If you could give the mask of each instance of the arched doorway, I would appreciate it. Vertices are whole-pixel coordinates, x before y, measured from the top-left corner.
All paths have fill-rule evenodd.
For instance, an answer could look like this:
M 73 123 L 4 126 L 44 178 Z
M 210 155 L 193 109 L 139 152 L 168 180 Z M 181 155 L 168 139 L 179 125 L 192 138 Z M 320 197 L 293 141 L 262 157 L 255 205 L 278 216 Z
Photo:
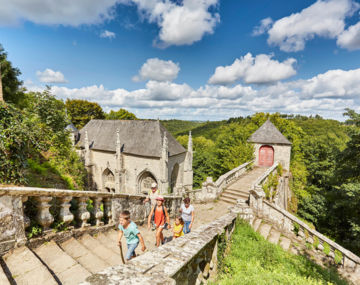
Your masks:
M 180 164 L 176 163 L 173 168 L 171 175 L 171 184 L 170 182 L 171 193 L 174 193 L 174 189 L 176 186 L 179 174 L 179 165 Z
M 261 146 L 259 150 L 259 166 L 266 166 L 268 167 L 273 165 L 274 159 L 274 148 L 268 145 L 263 145 L 265 146 Z
M 148 171 L 145 171 L 141 174 L 140 175 L 138 181 L 139 189 L 139 193 L 148 193 L 151 189 L 151 184 L 155 182 L 156 183 L 157 183 L 156 179 L 152 173 Z
M 115 177 L 111 170 L 107 168 L 106 168 L 103 173 L 103 187 L 106 191 L 107 192 L 115 192 Z

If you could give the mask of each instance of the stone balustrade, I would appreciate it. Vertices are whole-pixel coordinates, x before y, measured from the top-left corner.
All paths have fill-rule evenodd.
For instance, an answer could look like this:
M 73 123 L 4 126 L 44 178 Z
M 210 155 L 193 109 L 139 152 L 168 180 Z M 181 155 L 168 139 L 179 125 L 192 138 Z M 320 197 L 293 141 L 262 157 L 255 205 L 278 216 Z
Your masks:
M 233 169 L 219 177 L 214 183 L 212 177 L 207 177 L 206 181 L 202 183 L 202 188 L 189 191 L 188 190 L 185 194 L 193 200 L 200 202 L 205 202 L 212 201 L 218 198 L 222 191 L 233 182 L 239 178 L 243 174 L 246 172 L 253 161 L 249 161 Z
M 216 275 L 218 266 L 218 256 L 222 257 L 229 242 L 234 229 L 237 216 L 236 211 L 221 217 L 209 224 L 200 227 L 186 235 L 151 251 L 147 252 L 128 262 L 124 265 L 120 265 L 106 269 L 101 272 L 88 277 L 82 285 L 119 284 L 185 284 L 205 284 Z
M 284 233 L 289 233 L 293 234 L 296 233 L 300 239 L 309 244 L 316 249 L 325 253 L 332 260 L 334 264 L 341 264 L 347 273 L 351 273 L 355 272 L 360 273 L 360 257 L 351 252 L 323 235 L 287 211 L 273 203 L 264 200 L 263 191 L 252 190 L 250 196 L 250 207 L 256 216 L 269 221 L 276 227 Z
M 133 221 L 144 222 L 150 210 L 150 205 L 143 203 L 145 196 L 141 195 L 120 194 L 90 191 L 80 191 L 49 189 L 26 187 L 0 187 L 0 254 L 3 253 L 17 245 L 22 245 L 27 241 L 26 234 L 26 229 L 32 224 L 37 224 L 41 226 L 43 231 L 47 232 L 55 221 L 61 223 L 63 228 L 70 227 L 76 227 L 84 229 L 91 227 L 100 227 L 104 225 L 114 225 L 122 210 L 129 210 Z M 165 203 L 171 216 L 177 213 L 181 203 L 181 196 L 165 196 Z M 30 217 L 25 216 L 30 202 L 32 206 L 37 212 Z
M 265 171 L 263 175 L 258 178 L 254 183 L 252 187 L 252 189 L 260 190 L 261 189 L 262 191 L 262 184 L 263 186 L 266 182 L 270 174 L 271 174 L 276 171 L 279 164 L 279 163 L 277 160 L 270 168 Z

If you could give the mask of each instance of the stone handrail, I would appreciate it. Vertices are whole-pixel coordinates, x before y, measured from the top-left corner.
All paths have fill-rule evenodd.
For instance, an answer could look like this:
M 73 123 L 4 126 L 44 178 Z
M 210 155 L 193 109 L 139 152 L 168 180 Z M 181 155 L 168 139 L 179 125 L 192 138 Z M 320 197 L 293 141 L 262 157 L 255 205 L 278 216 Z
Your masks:
M 56 215 L 56 221 L 62 223 L 63 227 L 67 227 L 75 220 L 77 226 L 83 229 L 93 226 L 97 227 L 107 224 L 115 224 L 122 210 L 129 210 L 133 221 L 144 221 L 148 211 L 149 213 L 148 205 L 144 205 L 145 195 L 136 195 L 121 193 L 111 193 L 91 191 L 77 191 L 69 190 L 47 189 L 31 187 L 0 187 L 0 220 L 7 221 L 4 225 L 0 222 L 0 253 L 7 251 L 17 244 L 23 244 L 26 240 L 25 229 L 29 227 L 31 223 L 30 218 L 40 225 L 45 232 L 49 230 L 55 219 L 53 215 L 50 211 L 50 207 L 56 207 L 57 210 Z M 180 205 L 182 197 L 178 196 L 164 196 L 166 205 L 172 215 L 176 213 Z M 31 196 L 36 212 L 37 213 L 32 217 L 26 217 L 26 202 Z M 72 200 L 76 206 L 76 210 L 70 210 Z M 92 203 L 92 210 L 88 212 L 88 204 L 90 200 Z M 93 220 L 93 225 L 89 223 Z
M 252 187 L 252 189 L 262 189 L 262 186 L 266 181 L 270 174 L 277 170 L 279 163 L 277 160 L 270 168 L 266 170 L 264 174 L 257 179 L 254 183 Z
M 250 205 L 258 216 L 269 220 L 273 223 L 278 227 L 286 232 L 293 233 L 296 226 L 299 230 L 298 235 L 305 239 L 305 241 L 313 245 L 315 241 L 315 237 L 318 239 L 319 245 L 316 247 L 323 250 L 325 243 L 329 245 L 330 251 L 328 255 L 330 257 L 335 261 L 335 250 L 339 251 L 342 255 L 342 259 L 341 263 L 345 268 L 355 270 L 356 267 L 360 268 L 360 257 L 336 243 L 312 228 L 298 218 L 293 215 L 287 211 L 272 203 L 264 200 L 263 200 L 260 195 L 254 199 L 258 199 L 258 203 L 250 203 Z M 251 191 L 251 195 L 256 196 L 255 191 Z
M 249 161 L 233 169 L 222 175 L 216 180 L 215 184 L 217 187 L 219 192 L 220 192 L 228 185 L 246 171 L 246 167 L 252 163 L 254 161 Z

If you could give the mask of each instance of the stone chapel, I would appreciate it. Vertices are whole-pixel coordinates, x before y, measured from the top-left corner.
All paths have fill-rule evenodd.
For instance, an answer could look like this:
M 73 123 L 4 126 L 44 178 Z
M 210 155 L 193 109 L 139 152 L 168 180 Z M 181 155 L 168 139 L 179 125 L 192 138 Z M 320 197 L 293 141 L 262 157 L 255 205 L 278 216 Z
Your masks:
M 163 127 L 159 121 L 141 120 L 91 120 L 79 131 L 72 125 L 67 126 L 79 154 L 83 159 L 89 175 L 89 179 L 92 190 L 117 193 L 140 194 L 149 192 L 152 183 L 156 182 L 162 194 L 174 193 L 179 194 L 186 190 L 192 190 L 193 178 L 192 161 L 193 153 L 191 132 L 188 141 L 188 149 L 183 148 L 169 132 Z
M 291 147 L 292 143 L 275 127 L 272 122 L 268 119 L 258 130 L 253 133 L 248 141 L 254 144 L 255 165 L 268 167 L 273 165 L 274 162 L 279 161 L 282 165 L 285 170 L 290 170 L 290 165 Z

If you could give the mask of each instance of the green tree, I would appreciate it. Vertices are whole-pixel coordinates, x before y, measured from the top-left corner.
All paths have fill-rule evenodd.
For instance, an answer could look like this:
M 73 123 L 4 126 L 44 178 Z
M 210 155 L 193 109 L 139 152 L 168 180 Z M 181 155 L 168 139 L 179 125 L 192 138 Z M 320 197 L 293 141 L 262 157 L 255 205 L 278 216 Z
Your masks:
M 22 87 L 22 82 L 18 78 L 21 74 L 19 69 L 13 67 L 11 62 L 7 58 L 7 54 L 0 43 L 0 65 L 2 82 L 3 90 L 3 94 L 5 102 L 12 103 L 17 105 L 21 104 L 21 102 L 24 96 L 24 89 L 20 87 Z
M 72 123 L 79 129 L 80 129 L 86 125 L 90 120 L 95 119 L 105 119 L 105 114 L 99 104 L 94 102 L 90 102 L 85 100 L 79 100 L 75 99 L 73 100 L 67 99 L 65 104 Z
M 114 111 L 112 110 L 107 114 L 106 115 L 106 119 L 109 120 L 136 120 L 137 118 L 134 114 L 124 109 L 119 109 L 118 111 Z

